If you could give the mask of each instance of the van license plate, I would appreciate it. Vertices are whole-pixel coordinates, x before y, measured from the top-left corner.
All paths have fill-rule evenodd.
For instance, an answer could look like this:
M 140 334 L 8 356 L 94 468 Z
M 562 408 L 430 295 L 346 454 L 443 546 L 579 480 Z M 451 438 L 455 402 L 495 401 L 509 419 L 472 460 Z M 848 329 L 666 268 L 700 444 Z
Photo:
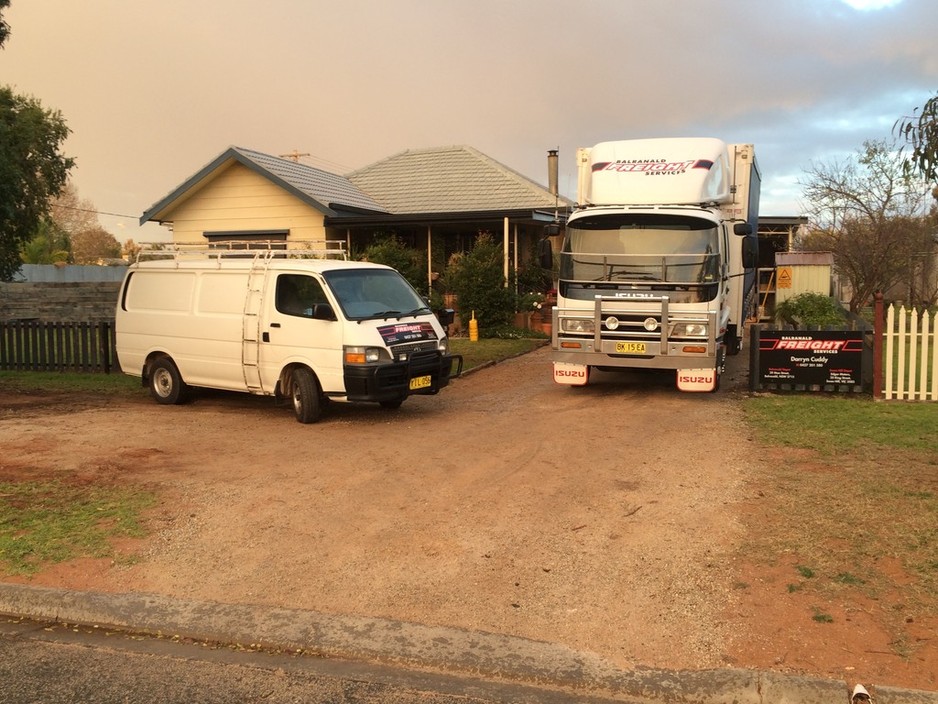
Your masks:
M 425 375 L 410 379 L 409 386 L 410 391 L 431 387 L 432 383 L 432 379 L 431 375 Z
M 643 342 L 616 342 L 615 349 L 616 353 L 623 354 L 646 354 L 646 344 Z

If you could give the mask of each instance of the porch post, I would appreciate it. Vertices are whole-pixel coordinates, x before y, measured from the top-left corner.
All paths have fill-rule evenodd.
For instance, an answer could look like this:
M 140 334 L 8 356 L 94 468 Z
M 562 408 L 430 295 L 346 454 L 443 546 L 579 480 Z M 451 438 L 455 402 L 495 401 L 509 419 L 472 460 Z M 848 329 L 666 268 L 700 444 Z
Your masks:
M 509 268 L 509 242 L 510 230 L 509 219 L 506 215 L 504 219 L 503 230 L 503 273 L 504 281 L 503 286 L 507 288 L 508 284 Z
M 427 296 L 430 297 L 432 290 L 432 268 L 433 270 L 432 261 L 432 226 L 428 224 L 426 236 L 427 238 L 427 263 L 428 283 Z

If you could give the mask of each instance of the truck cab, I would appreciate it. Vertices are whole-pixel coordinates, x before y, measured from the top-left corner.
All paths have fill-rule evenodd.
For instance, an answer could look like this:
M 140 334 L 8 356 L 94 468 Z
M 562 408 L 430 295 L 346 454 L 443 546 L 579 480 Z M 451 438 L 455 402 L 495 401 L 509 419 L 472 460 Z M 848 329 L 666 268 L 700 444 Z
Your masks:
M 755 231 L 759 177 L 750 145 L 728 145 L 713 139 L 615 141 L 579 151 L 579 203 L 569 219 L 559 260 L 558 297 L 552 328 L 552 354 L 555 382 L 578 386 L 588 383 L 590 369 L 674 369 L 678 388 L 684 391 L 716 391 L 726 356 L 742 349 L 742 327 L 753 302 L 756 260 Z

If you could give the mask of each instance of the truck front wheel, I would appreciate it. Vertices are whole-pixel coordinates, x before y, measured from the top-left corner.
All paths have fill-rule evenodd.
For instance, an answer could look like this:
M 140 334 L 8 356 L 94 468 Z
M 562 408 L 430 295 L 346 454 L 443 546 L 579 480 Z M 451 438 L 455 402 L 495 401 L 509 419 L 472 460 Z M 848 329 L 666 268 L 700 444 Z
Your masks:
M 161 356 L 152 362 L 149 369 L 149 388 L 152 396 L 159 404 L 178 404 L 184 402 L 188 387 L 182 379 L 177 367 L 169 357 Z
M 321 417 L 322 407 L 318 385 L 314 375 L 308 369 L 300 368 L 294 370 L 291 376 L 290 388 L 292 404 L 297 421 L 305 424 L 314 423 Z

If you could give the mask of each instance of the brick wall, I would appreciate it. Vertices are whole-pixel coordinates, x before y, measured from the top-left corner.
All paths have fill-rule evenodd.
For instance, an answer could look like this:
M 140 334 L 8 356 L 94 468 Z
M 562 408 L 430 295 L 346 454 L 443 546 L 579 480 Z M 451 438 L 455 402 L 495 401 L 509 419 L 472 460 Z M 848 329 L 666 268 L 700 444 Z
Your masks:
M 0 283 L 0 321 L 19 320 L 38 320 L 44 322 L 93 322 L 113 320 L 120 282 L 76 282 L 72 283 Z

